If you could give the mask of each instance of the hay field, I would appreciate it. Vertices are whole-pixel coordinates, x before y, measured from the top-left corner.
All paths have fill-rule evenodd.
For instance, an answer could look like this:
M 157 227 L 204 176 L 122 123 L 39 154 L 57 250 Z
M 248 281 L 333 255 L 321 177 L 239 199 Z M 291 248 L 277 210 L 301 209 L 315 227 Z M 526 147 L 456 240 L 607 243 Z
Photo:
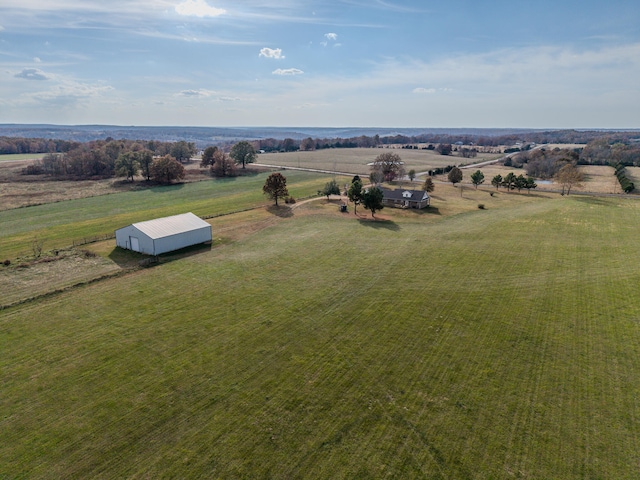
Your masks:
M 413 150 L 394 148 L 355 148 L 351 149 L 329 149 L 305 152 L 273 153 L 259 154 L 256 161 L 258 163 L 303 168 L 308 168 L 357 174 L 369 176 L 370 170 L 369 163 L 373 162 L 379 154 L 390 151 L 398 154 L 405 163 L 405 171 L 413 169 L 420 172 L 449 165 L 470 164 L 500 158 L 501 155 L 491 154 L 478 154 L 476 158 L 468 159 L 456 156 L 443 156 L 428 150 Z
M 640 429 L 640 344 L 638 283 L 640 203 L 628 198 L 589 198 L 468 192 L 437 185 L 434 211 L 418 212 L 384 209 L 378 222 L 338 212 L 336 206 L 323 200 L 301 206 L 288 216 L 265 211 L 256 216 L 223 220 L 238 235 L 208 251 L 0 312 L 0 367 L 3 441 L 0 445 L 0 477 L 57 478 L 127 477 L 238 478 L 637 478 Z M 487 198 L 488 210 L 477 210 L 478 199 Z M 252 233 L 251 223 L 267 220 L 271 221 Z

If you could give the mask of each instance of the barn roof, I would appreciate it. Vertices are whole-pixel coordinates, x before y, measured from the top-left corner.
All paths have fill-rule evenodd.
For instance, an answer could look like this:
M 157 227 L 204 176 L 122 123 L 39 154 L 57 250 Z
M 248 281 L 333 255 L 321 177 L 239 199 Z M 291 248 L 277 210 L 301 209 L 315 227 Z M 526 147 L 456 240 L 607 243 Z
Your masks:
M 135 223 L 132 225 L 149 237 L 155 239 L 174 235 L 207 227 L 210 228 L 209 224 L 190 212 L 188 213 Z

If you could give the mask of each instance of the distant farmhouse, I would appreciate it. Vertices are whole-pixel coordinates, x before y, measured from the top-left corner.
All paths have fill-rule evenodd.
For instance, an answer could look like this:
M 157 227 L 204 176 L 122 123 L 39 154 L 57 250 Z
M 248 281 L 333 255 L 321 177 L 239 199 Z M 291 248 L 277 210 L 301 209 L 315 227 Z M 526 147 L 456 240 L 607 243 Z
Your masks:
M 383 205 L 398 208 L 412 208 L 421 209 L 430 205 L 430 198 L 427 192 L 422 190 L 395 189 L 395 190 L 382 187 L 383 195 Z
M 118 247 L 150 255 L 157 255 L 181 249 L 190 246 L 212 241 L 212 233 L 211 226 L 194 214 L 188 213 L 136 223 L 116 230 L 116 243 Z

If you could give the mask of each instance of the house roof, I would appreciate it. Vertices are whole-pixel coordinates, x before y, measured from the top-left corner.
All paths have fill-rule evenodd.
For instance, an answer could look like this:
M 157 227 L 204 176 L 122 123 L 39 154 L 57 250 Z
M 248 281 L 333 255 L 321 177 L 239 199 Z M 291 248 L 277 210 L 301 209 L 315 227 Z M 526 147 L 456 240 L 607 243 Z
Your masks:
M 396 200 L 406 200 L 419 202 L 429 197 L 427 192 L 422 190 L 396 189 L 390 189 L 382 187 L 383 194 L 385 199 Z
M 134 223 L 133 226 L 149 237 L 155 239 L 174 235 L 207 227 L 211 228 L 209 224 L 190 212 L 188 213 L 172 216 Z

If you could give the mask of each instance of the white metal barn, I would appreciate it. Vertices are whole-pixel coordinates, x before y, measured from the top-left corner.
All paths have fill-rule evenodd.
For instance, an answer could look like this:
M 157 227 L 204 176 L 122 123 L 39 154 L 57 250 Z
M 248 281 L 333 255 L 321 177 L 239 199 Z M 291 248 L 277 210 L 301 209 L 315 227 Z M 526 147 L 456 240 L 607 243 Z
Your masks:
M 116 243 L 118 247 L 150 255 L 157 255 L 194 245 L 207 242 L 212 240 L 212 233 L 211 226 L 194 214 L 188 213 L 141 222 L 116 230 Z

